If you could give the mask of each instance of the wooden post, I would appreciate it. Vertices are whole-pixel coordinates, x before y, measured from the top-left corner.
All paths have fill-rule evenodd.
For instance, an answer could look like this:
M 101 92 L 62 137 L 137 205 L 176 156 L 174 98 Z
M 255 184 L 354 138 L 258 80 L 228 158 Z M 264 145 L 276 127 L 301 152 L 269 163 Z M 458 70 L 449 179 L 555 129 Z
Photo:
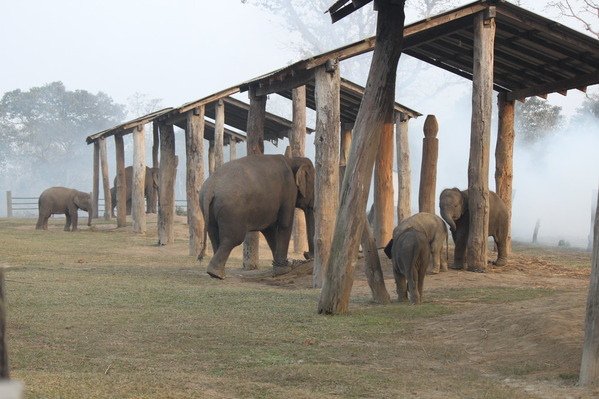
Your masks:
M 116 192 L 117 206 L 117 227 L 126 227 L 126 198 L 127 186 L 125 168 L 124 148 L 123 135 L 115 135 L 116 162 L 117 176 Z
M 93 172 L 92 195 L 92 200 L 93 218 L 98 218 L 99 196 L 99 167 L 100 169 L 99 160 L 99 145 L 98 141 L 94 141 L 93 148 Z
M 215 159 L 215 141 L 213 140 L 209 140 L 208 160 L 209 174 L 210 175 L 212 175 L 214 171 L 216 166 Z
M 12 200 L 12 193 L 9 189 L 9 191 L 6 191 L 7 210 L 7 216 L 8 218 L 12 218 L 13 217 Z
M 404 16 L 404 2 L 394 2 L 390 0 L 377 1 L 378 13 L 376 41 L 368 79 L 355 124 L 351 150 L 341 191 L 341 199 L 332 245 L 332 252 L 335 256 L 330 256 L 318 304 L 318 312 L 322 314 L 336 314 L 348 312 L 349 299 L 353 282 L 356 259 L 365 221 L 365 211 L 374 163 L 384 124 L 391 123 L 393 115 L 393 107 L 397 66 L 403 42 Z
M 237 142 L 232 136 L 229 140 L 229 149 L 230 153 L 229 160 L 231 161 L 237 159 Z
M 160 127 L 160 149 L 159 194 L 158 225 L 158 245 L 165 245 L 174 242 L 174 185 L 176 173 L 177 161 L 175 154 L 175 141 L 173 125 L 166 125 L 162 124 Z
M 219 99 L 215 105 L 215 119 L 214 142 L 214 169 L 220 167 L 224 162 L 224 134 L 225 112 L 225 104 L 223 100 Z
M 374 236 L 369 224 L 365 222 L 361 240 L 364 257 L 365 267 L 365 273 L 367 277 L 367 281 L 371 290 L 374 302 L 381 304 L 386 304 L 390 303 L 390 297 L 385 285 L 384 278 L 382 271 L 378 250 Z
M 468 181 L 469 233 L 467 251 L 468 271 L 485 271 L 487 262 L 487 247 L 489 208 L 489 190 L 488 185 L 491 119 L 492 114 L 493 76 L 493 57 L 495 30 L 494 7 L 489 7 L 488 9 L 477 14 L 474 19 L 473 90 L 470 153 L 468 171 Z
M 394 128 L 393 119 L 391 119 L 383 125 L 375 166 L 374 179 L 374 237 L 378 246 L 385 246 L 387 242 L 391 239 L 394 225 L 393 186 L 393 168 Z
M 159 167 L 159 125 L 157 122 L 153 122 L 153 134 L 152 157 L 152 166 L 153 170 L 157 170 Z M 156 213 L 157 211 L 158 192 L 152 183 L 151 196 L 147 198 L 148 206 L 148 213 Z
M 598 191 L 594 190 L 592 197 L 591 206 L 591 214 L 590 227 L 590 231 L 588 239 L 588 245 L 587 249 L 588 251 L 592 251 L 593 241 L 593 236 L 595 220 L 596 219 L 597 207 L 598 201 L 597 203 Z
M 537 244 L 538 242 L 538 233 L 540 226 L 540 219 L 536 219 L 538 220 L 536 221 L 533 233 L 532 242 L 533 244 Z
M 145 195 L 145 179 L 146 175 L 145 130 L 143 124 L 134 129 L 133 134 L 133 168 L 131 195 L 131 210 L 133 225 L 133 232 L 142 234 L 146 233 Z
M 104 199 L 104 214 L 103 216 L 105 220 L 110 220 L 111 217 L 112 203 L 110 188 L 110 180 L 107 154 L 106 141 L 103 137 L 98 140 L 99 146 L 99 152 L 100 162 L 102 173 L 102 180 Z
M 201 189 L 204 179 L 204 121 L 205 109 L 203 105 L 187 113 L 187 127 L 185 132 L 186 146 L 186 167 L 187 219 L 189 230 L 189 255 L 197 257 L 200 253 L 204 245 L 204 233 L 205 225 L 203 215 L 202 217 L 199 201 L 199 190 Z
M 505 93 L 498 94 L 498 128 L 497 141 L 495 153 L 496 163 L 495 178 L 496 192 L 505 204 L 508 210 L 508 235 L 506 248 L 508 255 L 511 253 L 511 229 L 512 207 L 512 191 L 513 169 L 513 150 L 515 134 L 514 125 L 514 101 L 509 101 L 505 100 Z
M 8 380 L 10 378 L 7 346 L 6 333 L 6 312 L 5 301 L 6 295 L 5 295 L 4 272 L 4 266 L 0 266 L 0 381 L 4 380 Z
M 300 86 L 292 90 L 292 117 L 293 125 L 290 138 L 291 155 L 294 157 L 305 157 L 306 119 L 306 86 Z M 303 210 L 295 209 L 295 216 L 293 228 L 293 244 L 294 252 L 298 253 L 302 253 L 308 250 L 308 245 L 306 229 L 306 224 Z
M 251 87 L 249 91 L 250 105 L 247 124 L 247 154 L 264 154 L 264 129 L 266 110 L 266 96 L 256 96 L 253 89 Z M 252 270 L 258 268 L 259 256 L 259 232 L 249 232 L 246 236 L 243 248 L 243 269 L 248 270 Z
M 419 201 L 419 212 L 435 213 L 436 182 L 436 178 L 438 154 L 438 139 L 436 138 L 438 131 L 438 123 L 435 115 L 427 115 L 423 128 L 424 134 L 422 152 L 422 158 L 420 174 Z
M 396 139 L 397 157 L 398 179 L 398 193 L 397 214 L 398 224 L 404 219 L 411 216 L 411 175 L 410 156 L 408 132 L 409 115 L 399 112 L 396 115 Z
M 335 226 L 336 213 L 338 208 L 339 182 L 340 108 L 340 74 L 337 60 L 333 60 L 318 68 L 315 73 L 315 102 L 316 106 L 315 157 L 315 186 L 314 211 L 315 219 L 314 248 L 313 287 L 321 287 L 325 270 L 330 256 L 332 238 Z
M 594 230 L 594 240 L 591 267 L 590 283 L 587 301 L 585 328 L 585 334 L 581 365 L 579 379 L 579 385 L 585 386 L 595 384 L 599 381 L 599 212 L 595 211 Z M 596 203 L 599 203 L 598 197 Z

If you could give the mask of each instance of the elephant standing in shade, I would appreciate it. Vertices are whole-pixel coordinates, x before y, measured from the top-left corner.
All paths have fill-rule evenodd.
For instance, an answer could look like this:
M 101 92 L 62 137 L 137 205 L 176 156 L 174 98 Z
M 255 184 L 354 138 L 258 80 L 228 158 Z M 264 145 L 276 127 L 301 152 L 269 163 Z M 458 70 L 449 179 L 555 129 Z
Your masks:
M 409 299 L 412 304 L 420 304 L 423 297 L 423 284 L 427 269 L 429 265 L 431 253 L 429 241 L 425 233 L 413 227 L 409 227 L 403 230 L 395 229 L 392 238 L 384 249 L 385 254 L 392 260 L 393 266 L 393 270 L 399 302 L 404 301 L 408 298 L 408 291 L 409 291 Z M 406 291 L 406 281 L 408 289 Z
M 440 195 L 440 212 L 442 217 L 449 225 L 455 245 L 454 260 L 453 269 L 462 269 L 464 265 L 464 261 L 468 239 L 469 229 L 468 190 L 461 191 L 457 188 L 453 188 L 443 190 Z M 497 247 L 498 255 L 495 265 L 499 266 L 503 266 L 507 264 L 507 242 L 509 226 L 509 215 L 507 207 L 501 199 L 495 192 L 489 191 L 489 212 L 488 235 L 493 237 Z
M 314 215 L 314 189 L 315 171 L 312 162 L 307 158 L 288 158 L 282 155 L 251 155 L 226 163 L 217 169 L 204 183 L 199 194 L 201 207 L 214 254 L 207 267 L 207 273 L 214 278 L 223 279 L 225 265 L 232 249 L 243 242 L 248 231 L 260 231 L 264 235 L 273 255 L 273 266 L 275 273 L 285 271 L 288 266 L 287 255 L 292 229 L 295 207 L 302 209 L 305 215 L 308 235 L 309 253 L 304 254 L 307 258 L 313 257 Z
M 60 214 L 64 213 L 66 217 L 65 231 L 69 231 L 72 225 L 72 231 L 76 231 L 78 222 L 78 208 L 89 213 L 87 226 L 91 226 L 91 222 L 93 215 L 93 211 L 91 197 L 90 193 L 83 192 L 73 189 L 62 187 L 52 187 L 43 191 L 38 200 L 39 217 L 36 225 L 36 229 L 40 229 L 47 230 L 48 219 L 53 214 Z
M 395 228 L 393 232 L 393 237 L 397 236 L 407 229 L 412 228 L 423 233 L 429 244 L 432 257 L 432 262 L 428 267 L 427 271 L 431 273 L 437 273 L 441 271 L 447 271 L 447 263 L 442 256 L 443 245 L 447 243 L 448 237 L 447 228 L 445 222 L 438 216 L 434 214 L 425 212 L 420 212 L 402 220 Z M 393 239 L 387 245 L 392 245 Z
M 146 166 L 144 191 L 144 195 L 147 200 L 146 213 L 155 213 L 156 191 L 158 189 L 159 173 L 159 168 L 151 168 Z M 129 166 L 125 168 L 126 184 L 126 214 L 130 216 L 131 212 L 132 183 L 133 177 L 133 166 Z M 115 177 L 113 182 L 115 186 L 110 189 L 111 197 L 111 206 L 112 204 L 111 214 L 114 218 L 115 214 L 114 210 L 117 204 L 116 190 L 117 182 L 117 177 Z

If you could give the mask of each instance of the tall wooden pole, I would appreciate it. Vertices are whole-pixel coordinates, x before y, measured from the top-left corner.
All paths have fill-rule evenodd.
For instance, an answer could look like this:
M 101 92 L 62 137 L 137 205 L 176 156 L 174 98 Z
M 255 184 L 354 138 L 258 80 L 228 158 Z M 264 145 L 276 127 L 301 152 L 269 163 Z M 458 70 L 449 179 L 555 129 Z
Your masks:
M 256 96 L 251 88 L 249 92 L 250 104 L 247 126 L 247 154 L 264 154 L 264 128 L 266 112 L 266 96 Z M 259 232 L 251 232 L 246 235 L 243 248 L 243 268 L 247 270 L 257 269 L 259 260 Z
M 110 220 L 111 216 L 112 204 L 110 188 L 110 181 L 107 154 L 106 141 L 103 137 L 98 140 L 99 146 L 99 151 L 100 161 L 102 173 L 102 179 L 104 199 L 104 214 L 103 216 L 105 220 Z
M 224 134 L 225 112 L 225 105 L 224 101 L 220 98 L 215 105 L 215 119 L 214 142 L 214 167 L 215 169 L 221 166 L 224 162 Z
M 159 126 L 158 122 L 153 122 L 153 134 L 152 157 L 152 166 L 153 170 L 158 170 L 159 166 Z M 148 209 L 149 213 L 156 213 L 157 211 L 158 192 L 152 183 L 152 187 L 151 191 L 152 195 L 147 199 L 148 203 Z
M 438 123 L 435 115 L 427 115 L 423 129 L 424 133 L 423 144 L 423 149 L 420 176 L 419 201 L 419 212 L 435 213 L 436 185 L 437 164 L 438 156 L 438 139 L 436 138 L 438 131 Z
M 189 229 L 189 254 L 196 257 L 199 256 L 203 246 L 205 224 L 201 211 L 199 201 L 199 190 L 201 189 L 204 179 L 204 121 L 205 109 L 203 105 L 188 112 L 187 117 L 187 125 L 185 133 L 186 149 L 186 182 L 187 204 L 187 221 Z
M 468 271 L 485 271 L 487 262 L 487 247 L 489 208 L 489 192 L 488 183 L 491 121 L 492 113 L 493 79 L 493 55 L 495 32 L 495 21 L 494 17 L 495 7 L 489 7 L 488 9 L 477 14 L 474 19 L 473 89 L 470 152 L 468 172 L 468 181 L 469 233 L 467 251 Z
M 318 304 L 318 312 L 322 314 L 336 314 L 348 312 L 350 294 L 353 282 L 356 259 L 365 221 L 365 211 L 374 163 L 384 125 L 392 121 L 397 66 L 402 49 L 404 22 L 404 1 L 379 0 L 376 41 L 366 88 L 358 113 L 353 133 L 352 145 L 341 192 L 341 200 L 333 238 L 332 251 L 336 256 L 330 256 Z
M 335 59 L 318 68 L 315 73 L 315 102 L 316 106 L 315 157 L 315 171 L 316 169 L 314 207 L 315 221 L 314 248 L 313 287 L 321 287 L 325 270 L 331 252 L 331 245 L 338 205 L 340 125 L 340 76 L 338 63 Z
M 291 155 L 294 157 L 305 157 L 306 119 L 306 86 L 300 86 L 292 90 L 292 117 L 293 125 L 290 138 Z M 306 224 L 303 211 L 296 208 L 293 229 L 293 244 L 294 252 L 298 253 L 302 253 L 308 250 L 308 244 L 306 232 Z
M 208 159 L 209 176 L 210 175 L 212 175 L 214 171 L 216 166 L 215 157 L 215 143 L 214 138 L 213 140 L 209 140 Z
M 0 266 L 0 380 L 6 380 L 10 378 L 7 346 L 6 333 L 6 309 L 4 275 L 4 270 L 3 266 Z
M 379 246 L 384 246 L 392 237 L 392 233 L 394 225 L 393 186 L 393 164 L 394 142 L 394 127 L 393 118 L 383 125 L 375 166 L 374 179 L 374 237 Z
M 145 195 L 146 159 L 145 144 L 145 130 L 143 125 L 134 129 L 133 134 L 133 141 L 134 145 L 133 152 L 133 169 L 131 199 L 131 210 L 133 225 L 133 230 L 135 233 L 146 234 Z
M 92 196 L 92 201 L 93 217 L 97 219 L 99 212 L 98 213 L 99 202 L 99 179 L 100 167 L 99 154 L 100 150 L 98 141 L 94 141 L 93 148 L 93 173 Z
M 593 235 L 597 210 L 598 201 L 597 200 L 598 194 L 598 190 L 595 190 L 592 195 L 591 208 L 590 230 L 589 237 L 588 241 L 589 241 L 587 250 L 592 252 L 593 239 Z
M 398 224 L 404 219 L 411 216 L 411 175 L 410 156 L 408 130 L 409 116 L 400 112 L 396 114 L 396 139 L 397 157 L 398 179 L 398 195 L 397 212 Z
M 159 194 L 158 225 L 158 245 L 165 245 L 174 242 L 174 186 L 176 173 L 177 161 L 175 154 L 175 141 L 173 125 L 166 125 L 162 124 L 160 127 L 160 159 L 159 182 Z
M 123 137 L 122 135 L 115 135 L 115 144 L 116 160 L 117 178 L 116 191 L 117 207 L 116 205 L 117 213 L 117 227 L 126 227 L 126 215 L 127 211 L 126 206 L 126 198 L 127 186 L 125 168 L 124 146 Z
M 594 240 L 591 267 L 590 285 L 588 294 L 586 311 L 585 334 L 582 357 L 579 379 L 579 384 L 583 386 L 595 384 L 599 381 L 599 213 L 596 210 L 594 224 Z M 599 203 L 599 197 L 596 202 Z
M 505 204 L 508 210 L 508 235 L 506 247 L 508 255 L 511 253 L 511 228 L 512 206 L 512 191 L 513 169 L 513 153 L 515 133 L 514 126 L 514 110 L 515 106 L 514 101 L 509 101 L 505 100 L 505 93 L 498 94 L 498 128 L 497 141 L 495 153 L 496 163 L 495 178 L 496 192 Z
M 237 159 L 237 143 L 235 139 L 231 137 L 229 141 L 229 161 Z

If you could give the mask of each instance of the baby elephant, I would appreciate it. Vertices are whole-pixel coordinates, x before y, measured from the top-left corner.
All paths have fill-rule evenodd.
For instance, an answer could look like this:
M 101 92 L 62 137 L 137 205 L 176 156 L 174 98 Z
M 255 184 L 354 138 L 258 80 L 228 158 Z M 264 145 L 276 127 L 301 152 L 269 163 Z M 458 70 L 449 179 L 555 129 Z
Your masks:
M 392 260 L 393 266 L 393 270 L 399 302 L 408 299 L 406 288 L 406 280 L 411 304 L 420 304 L 423 297 L 423 284 L 431 254 L 429 246 L 429 241 L 424 233 L 412 227 L 400 232 L 395 230 L 393 239 L 389 241 L 384 250 L 385 254 Z
M 45 190 L 40 196 L 38 201 L 39 217 L 36 225 L 36 229 L 40 229 L 47 230 L 48 220 L 52 214 L 65 214 L 66 218 L 65 231 L 69 231 L 72 224 L 72 231 L 76 231 L 78 222 L 78 208 L 88 212 L 88 226 L 91 226 L 91 222 L 93 215 L 92 203 L 90 194 L 73 189 L 62 187 L 52 187 Z

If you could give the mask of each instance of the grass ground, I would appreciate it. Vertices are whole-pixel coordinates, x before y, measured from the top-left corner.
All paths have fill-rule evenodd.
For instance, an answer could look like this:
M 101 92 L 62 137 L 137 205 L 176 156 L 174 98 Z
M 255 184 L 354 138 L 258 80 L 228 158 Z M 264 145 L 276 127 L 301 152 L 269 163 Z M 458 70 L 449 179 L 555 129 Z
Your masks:
M 0 219 L 0 256 L 5 267 L 8 302 L 8 340 L 12 377 L 25 382 L 27 398 L 407 398 L 531 398 L 598 397 L 599 392 L 575 387 L 582 347 L 582 330 L 590 261 L 588 252 L 517 246 L 510 266 L 480 274 L 454 271 L 426 277 L 424 304 L 418 307 L 395 303 L 383 306 L 373 304 L 362 273 L 358 273 L 352 296 L 350 315 L 329 317 L 316 314 L 318 290 L 309 288 L 309 276 L 286 279 L 254 279 L 238 271 L 240 251 L 234 252 L 227 266 L 229 277 L 218 282 L 205 275 L 205 266 L 187 255 L 186 226 L 179 220 L 175 244 L 158 248 L 152 223 L 146 236 L 133 235 L 129 228 L 116 229 L 112 223 L 99 223 L 93 228 L 74 233 L 62 232 L 60 219 L 51 222 L 49 231 L 34 231 L 32 219 Z M 384 264 L 388 290 L 395 296 L 389 265 Z M 265 275 L 270 260 L 264 259 L 259 275 Z

